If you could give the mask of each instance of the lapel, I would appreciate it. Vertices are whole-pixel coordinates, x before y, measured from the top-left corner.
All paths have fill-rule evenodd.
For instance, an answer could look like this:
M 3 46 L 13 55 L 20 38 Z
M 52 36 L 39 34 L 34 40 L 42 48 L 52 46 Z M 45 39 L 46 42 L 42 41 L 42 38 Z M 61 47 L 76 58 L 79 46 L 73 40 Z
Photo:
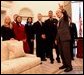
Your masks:
M 63 18 L 63 16 L 59 21 L 59 27 L 61 22 L 62 22 Z
M 41 24 L 38 20 L 38 23 L 41 27 L 42 25 L 42 21 Z

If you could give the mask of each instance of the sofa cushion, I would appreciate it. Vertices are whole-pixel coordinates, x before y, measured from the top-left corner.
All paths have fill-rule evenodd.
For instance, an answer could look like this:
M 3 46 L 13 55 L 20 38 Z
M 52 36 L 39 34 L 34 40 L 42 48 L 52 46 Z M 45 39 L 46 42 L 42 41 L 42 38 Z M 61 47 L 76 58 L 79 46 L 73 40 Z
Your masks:
M 8 59 L 9 54 L 8 56 L 9 53 L 7 47 L 7 45 L 5 41 L 1 41 L 1 61 L 9 60 Z
M 40 58 L 36 57 L 31 58 L 33 57 L 20 57 L 22 58 L 13 59 L 9 60 L 9 63 L 12 68 L 14 72 L 14 74 L 17 74 L 29 69 L 30 69 L 40 64 L 41 63 Z
M 1 62 L 1 74 L 14 74 L 14 72 L 12 68 L 9 63 L 9 60 L 8 60 Z
M 9 56 L 9 60 L 10 59 L 21 57 L 25 56 L 25 53 L 23 49 L 23 42 L 21 41 L 11 41 L 9 42 L 8 43 Z

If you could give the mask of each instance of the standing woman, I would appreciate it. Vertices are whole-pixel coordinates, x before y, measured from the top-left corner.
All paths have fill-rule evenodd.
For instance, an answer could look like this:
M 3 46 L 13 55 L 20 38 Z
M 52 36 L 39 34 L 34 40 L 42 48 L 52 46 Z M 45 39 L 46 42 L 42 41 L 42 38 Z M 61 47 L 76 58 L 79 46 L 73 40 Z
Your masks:
M 26 37 L 24 25 L 21 24 L 22 18 L 21 16 L 17 16 L 16 19 L 16 23 L 14 23 L 13 28 L 15 35 L 15 39 L 19 41 L 23 41 L 24 51 L 25 53 L 29 53 L 29 46 L 26 39 L 28 39 Z
M 30 49 L 30 54 L 33 54 L 34 52 L 34 43 L 33 39 L 34 41 L 34 37 L 32 25 L 32 17 L 28 17 L 27 20 L 26 24 L 25 25 L 25 30 L 27 38 L 27 41 L 29 45 Z
M 11 20 L 9 16 L 6 16 L 4 20 L 4 24 L 1 28 L 1 36 L 3 41 L 8 40 L 14 39 L 14 33 L 12 29 L 11 22 Z

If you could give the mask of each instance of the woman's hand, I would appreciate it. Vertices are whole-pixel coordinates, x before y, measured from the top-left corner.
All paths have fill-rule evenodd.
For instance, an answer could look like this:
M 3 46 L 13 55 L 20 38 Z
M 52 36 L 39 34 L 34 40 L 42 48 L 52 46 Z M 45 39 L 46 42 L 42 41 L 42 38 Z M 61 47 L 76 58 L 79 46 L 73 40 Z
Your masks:
M 9 39 L 12 40 L 16 40 L 13 38 Z
M 35 41 L 33 40 L 35 39 L 31 39 L 31 42 Z
M 26 39 L 23 39 L 25 40 L 21 40 L 24 42 L 26 42 Z

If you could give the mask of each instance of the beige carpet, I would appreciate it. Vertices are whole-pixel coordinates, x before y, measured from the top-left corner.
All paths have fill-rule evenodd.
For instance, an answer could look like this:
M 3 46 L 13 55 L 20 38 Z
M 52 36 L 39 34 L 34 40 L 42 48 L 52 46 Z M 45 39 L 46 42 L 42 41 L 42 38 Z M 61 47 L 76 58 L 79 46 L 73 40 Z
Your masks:
M 74 62 L 73 60 L 72 62 L 73 70 L 69 72 L 64 72 L 64 69 L 60 70 L 59 71 L 59 67 L 63 64 L 61 63 L 57 63 L 57 61 L 55 60 L 54 63 L 55 64 L 50 64 L 50 60 L 48 58 L 47 61 L 41 62 L 43 63 L 33 68 L 31 68 L 31 69 L 26 71 L 20 74 L 83 74 L 83 59 L 79 58 L 75 58 Z M 56 54 L 55 50 L 53 50 L 54 59 L 55 59 L 56 59 Z
M 33 68 L 29 70 L 22 73 L 23 74 L 83 74 L 83 60 L 78 58 L 74 58 L 76 59 L 73 61 L 72 60 L 73 70 L 69 72 L 64 72 L 64 69 L 60 70 L 59 71 L 59 67 L 63 64 L 59 63 L 58 64 L 55 60 L 54 64 L 50 64 L 50 60 L 48 58 L 47 61 L 45 61 L 41 64 L 40 65 Z

